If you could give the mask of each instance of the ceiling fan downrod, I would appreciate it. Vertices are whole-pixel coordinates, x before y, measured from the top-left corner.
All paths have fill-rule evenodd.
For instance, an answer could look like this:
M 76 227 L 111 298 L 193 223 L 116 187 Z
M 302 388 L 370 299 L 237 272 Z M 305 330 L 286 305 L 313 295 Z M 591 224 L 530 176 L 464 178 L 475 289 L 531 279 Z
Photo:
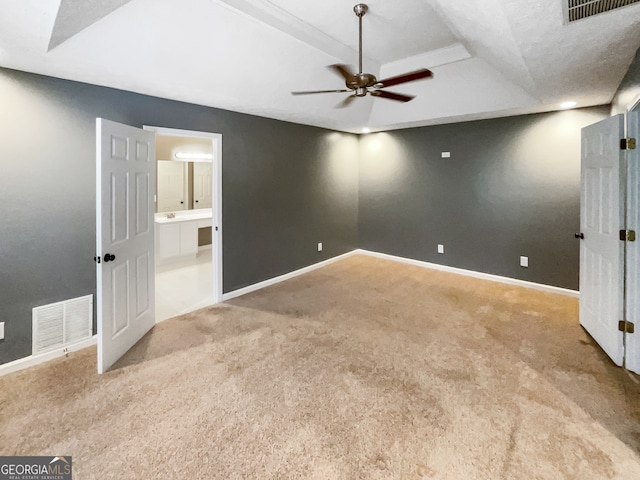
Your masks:
M 368 12 L 368 6 L 364 4 L 358 4 L 353 7 L 354 12 L 359 20 L 359 73 L 353 73 L 352 68 L 343 64 L 336 64 L 327 66 L 344 80 L 346 89 L 303 91 L 290 92 L 294 95 L 302 95 L 332 93 L 350 93 L 336 108 L 347 107 L 356 97 L 364 97 L 369 94 L 375 97 L 388 99 L 404 103 L 412 100 L 415 96 L 390 92 L 383 89 L 388 87 L 433 77 L 432 71 L 425 68 L 379 80 L 372 73 L 363 73 L 363 34 L 362 17 Z
M 359 74 L 363 74 L 362 57 L 363 48 L 362 41 L 362 17 L 366 14 L 368 10 L 368 6 L 365 4 L 358 4 L 354 6 L 354 11 L 359 19 Z

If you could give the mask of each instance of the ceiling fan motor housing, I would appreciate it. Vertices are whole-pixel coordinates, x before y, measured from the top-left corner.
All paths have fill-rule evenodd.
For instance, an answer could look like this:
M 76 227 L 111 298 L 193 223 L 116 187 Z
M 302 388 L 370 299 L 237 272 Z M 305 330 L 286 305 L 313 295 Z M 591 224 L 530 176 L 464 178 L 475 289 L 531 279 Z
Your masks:
M 358 88 L 365 87 L 373 87 L 377 83 L 377 79 L 374 75 L 366 73 L 358 73 L 351 78 L 346 81 L 346 86 L 350 89 L 354 90 Z

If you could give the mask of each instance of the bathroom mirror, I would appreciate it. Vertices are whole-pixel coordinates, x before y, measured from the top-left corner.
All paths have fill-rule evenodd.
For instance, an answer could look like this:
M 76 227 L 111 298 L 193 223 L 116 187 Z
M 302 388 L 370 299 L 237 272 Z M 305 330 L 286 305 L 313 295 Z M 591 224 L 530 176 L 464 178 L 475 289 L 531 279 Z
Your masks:
M 211 139 L 156 135 L 157 181 L 156 189 L 157 195 L 156 212 L 160 213 L 212 207 L 212 144 Z

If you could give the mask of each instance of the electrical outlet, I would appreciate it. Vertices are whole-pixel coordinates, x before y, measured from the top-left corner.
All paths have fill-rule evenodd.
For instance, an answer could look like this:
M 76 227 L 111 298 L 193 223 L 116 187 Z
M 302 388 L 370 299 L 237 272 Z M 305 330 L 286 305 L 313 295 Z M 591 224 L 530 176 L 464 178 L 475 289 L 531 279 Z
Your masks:
M 4 322 L 0 322 L 0 340 L 3 340 L 4 338 L 5 333 L 4 332 Z
M 529 260 L 528 256 L 521 256 L 520 259 L 520 266 L 525 268 L 529 266 Z
M 442 152 L 441 155 L 442 158 L 450 158 L 451 156 L 451 152 Z
M 437 247 L 437 251 L 439 254 L 443 254 L 444 252 L 444 245 L 440 244 L 438 244 Z
M 318 252 L 321 252 L 323 249 L 323 245 L 321 242 L 317 244 L 317 248 Z

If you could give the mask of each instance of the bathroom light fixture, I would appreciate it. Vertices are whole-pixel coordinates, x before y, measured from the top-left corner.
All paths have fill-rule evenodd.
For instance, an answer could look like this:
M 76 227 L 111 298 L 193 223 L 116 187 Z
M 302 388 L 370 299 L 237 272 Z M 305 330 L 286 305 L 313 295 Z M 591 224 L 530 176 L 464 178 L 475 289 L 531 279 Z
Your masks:
M 568 109 L 573 107 L 576 106 L 576 102 L 574 101 L 567 101 L 560 104 L 560 108 L 564 109 Z
M 181 152 L 177 152 L 176 154 L 175 152 L 175 157 L 179 159 L 202 160 L 210 160 L 214 159 L 212 154 L 196 153 Z
M 362 128 L 362 133 L 366 134 L 371 132 L 370 128 L 364 127 L 366 128 Z

